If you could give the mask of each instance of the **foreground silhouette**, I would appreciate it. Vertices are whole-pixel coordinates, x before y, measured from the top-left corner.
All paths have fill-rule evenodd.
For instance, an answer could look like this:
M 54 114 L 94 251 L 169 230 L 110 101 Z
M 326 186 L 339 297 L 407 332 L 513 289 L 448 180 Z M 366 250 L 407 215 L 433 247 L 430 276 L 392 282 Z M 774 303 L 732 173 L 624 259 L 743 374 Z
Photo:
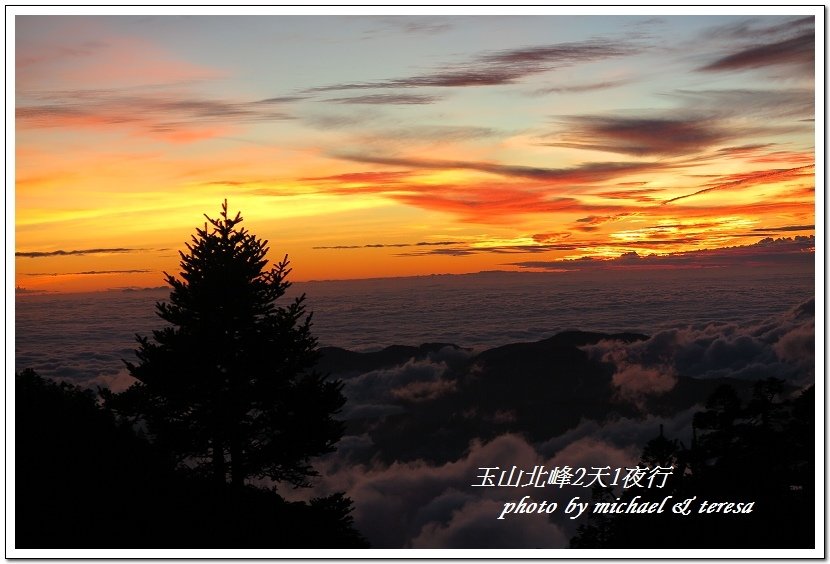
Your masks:
M 237 489 L 175 470 L 164 454 L 97 403 L 93 392 L 43 379 L 29 369 L 16 376 L 16 414 L 15 544 L 17 548 L 360 548 L 368 545 L 352 525 L 351 502 L 339 493 L 307 503 L 289 503 L 272 491 L 249 486 Z
M 635 494 L 640 496 L 639 503 L 659 501 L 670 494 L 677 502 L 696 496 L 694 510 L 688 515 L 673 514 L 612 515 L 592 514 L 589 523 L 581 526 L 571 542 L 572 548 L 812 548 L 816 546 L 814 523 L 815 476 L 814 455 L 814 386 L 793 395 L 782 380 L 772 378 L 756 382 L 751 397 L 744 404 L 732 386 L 723 385 L 710 396 L 705 410 L 696 414 L 693 421 L 693 444 L 687 447 L 660 434 L 643 449 L 640 466 L 675 466 L 673 478 L 665 489 L 633 489 L 620 496 L 609 489 L 594 489 L 592 502 L 630 502 Z M 753 503 L 751 514 L 698 512 L 703 500 L 710 502 Z
M 92 392 L 44 380 L 29 369 L 16 378 L 16 542 L 18 548 L 168 548 L 172 547 L 225 548 L 303 548 L 366 547 L 366 541 L 352 528 L 351 501 L 339 493 L 305 502 L 288 503 L 275 492 L 246 482 L 252 478 L 304 487 L 315 474 L 310 459 L 333 450 L 344 429 L 334 416 L 345 403 L 340 382 L 330 381 L 314 368 L 319 357 L 302 296 L 284 307 L 276 304 L 289 287 L 287 258 L 268 270 L 267 244 L 240 227 L 241 215 L 229 216 L 224 202 L 219 220 L 210 218 L 181 255 L 181 278 L 165 275 L 172 289 L 169 303 L 157 303 L 157 314 L 170 325 L 153 332 L 153 338 L 138 337 L 137 364 L 126 363 L 137 382 L 119 395 L 102 389 L 102 406 Z

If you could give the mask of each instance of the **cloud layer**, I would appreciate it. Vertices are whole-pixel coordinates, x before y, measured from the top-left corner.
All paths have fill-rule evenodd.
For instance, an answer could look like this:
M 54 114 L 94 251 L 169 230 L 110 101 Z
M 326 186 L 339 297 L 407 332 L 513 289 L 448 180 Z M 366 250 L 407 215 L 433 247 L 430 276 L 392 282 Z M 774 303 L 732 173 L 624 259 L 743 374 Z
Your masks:
M 781 316 L 745 325 L 722 323 L 678 328 L 660 332 L 647 339 L 630 341 L 607 340 L 585 347 L 590 356 L 611 366 L 612 403 L 634 405 L 640 415 L 602 419 L 585 418 L 562 434 L 536 444 L 510 432 L 485 441 L 473 439 L 460 454 L 442 465 L 412 458 L 383 463 L 371 455 L 377 448 L 369 434 L 348 438 L 346 450 L 321 462 L 322 480 L 317 487 L 321 493 L 343 489 L 356 501 L 355 523 L 377 547 L 454 548 L 565 547 L 577 524 L 559 513 L 549 518 L 536 515 L 514 516 L 501 523 L 496 519 L 505 504 L 529 493 L 534 500 L 565 500 L 585 492 L 579 490 L 488 488 L 472 488 L 483 468 L 515 464 L 518 468 L 550 467 L 629 467 L 635 464 L 644 443 L 656 436 L 657 427 L 689 444 L 692 415 L 703 407 L 693 405 L 660 418 L 651 411 L 669 401 L 667 396 L 683 378 L 702 379 L 738 378 L 752 381 L 773 376 L 786 379 L 796 386 L 808 386 L 813 380 L 814 334 L 813 303 L 811 299 Z M 436 366 L 412 359 L 394 369 L 367 373 L 352 381 L 362 385 L 346 388 L 350 398 L 371 379 L 371 389 L 390 389 L 420 372 L 419 382 L 435 381 Z M 503 420 L 522 427 L 519 419 L 508 417 Z M 405 418 L 405 411 L 383 417 Z M 386 424 L 381 417 L 374 425 L 381 428 Z

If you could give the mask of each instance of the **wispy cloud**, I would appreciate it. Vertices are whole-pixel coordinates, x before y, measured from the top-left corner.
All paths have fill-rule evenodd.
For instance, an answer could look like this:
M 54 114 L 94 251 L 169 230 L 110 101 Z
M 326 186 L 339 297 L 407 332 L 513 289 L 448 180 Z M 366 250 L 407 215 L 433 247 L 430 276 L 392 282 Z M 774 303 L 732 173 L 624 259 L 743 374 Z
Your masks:
M 802 163 L 815 163 L 815 153 L 811 151 L 805 151 L 801 152 L 795 151 L 774 151 L 768 153 L 758 155 L 747 160 L 753 163 L 778 163 L 782 164 L 787 163 L 791 164 Z
M 68 20 L 61 17 L 17 16 L 16 21 L 17 35 L 16 85 L 18 92 L 47 88 L 56 81 L 73 88 L 130 87 L 198 81 L 226 76 L 221 68 L 198 64 L 181 58 L 158 42 L 134 33 L 113 30 L 104 18 L 76 16 Z
M 500 224 L 524 215 L 567 211 L 584 214 L 600 214 L 617 213 L 625 208 L 622 202 L 585 201 L 581 193 L 582 187 L 646 172 L 670 169 L 673 165 L 669 163 L 629 162 L 590 163 L 562 169 L 531 167 L 488 162 L 462 161 L 350 154 L 336 156 L 351 161 L 393 167 L 404 170 L 374 171 L 301 179 L 323 193 L 343 195 L 376 194 L 410 206 L 453 214 L 462 221 L 493 224 Z M 435 182 L 432 173 L 452 170 L 468 170 L 490 173 L 503 179 L 469 179 L 457 183 Z
M 465 87 L 513 84 L 529 76 L 573 66 L 582 63 L 587 63 L 630 55 L 639 51 L 634 46 L 617 41 L 595 39 L 585 41 L 503 50 L 486 53 L 463 63 L 446 65 L 431 73 L 421 74 L 403 78 L 362 82 L 334 84 L 310 89 L 309 92 L 318 92 L 344 90 L 428 87 Z
M 667 169 L 673 166 L 667 163 L 651 162 L 592 162 L 569 168 L 550 168 L 510 165 L 488 162 L 458 161 L 351 154 L 332 155 L 338 158 L 357 162 L 414 168 L 437 170 L 465 169 L 491 173 L 504 176 L 534 179 L 550 183 L 571 184 L 597 182 L 618 178 L 630 174 Z
M 808 166 L 786 169 L 765 170 L 731 175 L 724 178 L 724 180 L 707 187 L 688 194 L 665 200 L 663 205 L 689 198 L 717 190 L 744 188 L 775 182 L 780 182 L 789 180 L 800 179 L 813 176 L 814 172 L 814 165 L 808 165 Z
M 434 142 L 449 142 L 472 141 L 497 137 L 503 134 L 498 130 L 493 128 L 474 126 L 428 125 L 412 125 L 411 127 L 388 129 L 384 129 L 377 132 L 380 138 L 397 141 L 404 140 Z
M 711 151 L 722 157 L 725 150 L 735 152 L 734 157 L 771 145 L 754 143 L 736 144 L 741 142 L 773 134 L 810 131 L 811 124 L 794 122 L 793 118 L 814 116 L 814 95 L 812 90 L 792 88 L 788 89 L 771 89 L 675 90 L 662 95 L 679 103 L 671 113 L 665 112 L 636 115 L 583 115 L 555 117 L 556 131 L 543 136 L 540 145 L 625 154 L 635 156 L 692 156 L 699 158 Z M 736 145 L 724 148 L 727 143 Z
M 363 172 L 349 173 L 320 177 L 307 177 L 299 179 L 305 182 L 323 181 L 337 183 L 353 183 L 380 184 L 397 183 L 408 179 L 412 177 L 413 173 L 408 171 L 365 171 Z
M 294 95 L 296 96 L 288 96 L 274 97 L 255 101 L 250 104 L 260 105 L 273 104 L 287 104 L 308 99 L 308 96 Z
M 572 251 L 578 248 L 576 245 L 564 243 L 547 243 L 543 244 L 492 245 L 475 245 L 469 244 L 465 246 L 457 246 L 449 248 L 444 248 L 426 249 L 402 253 L 398 253 L 396 256 L 406 257 L 421 256 L 466 256 L 486 254 L 494 254 L 498 255 L 511 254 L 539 254 L 556 250 L 563 251 Z
M 325 102 L 344 104 L 391 105 L 419 105 L 432 104 L 442 99 L 437 96 L 410 94 L 372 94 L 368 95 L 329 99 Z
M 17 107 L 16 116 L 19 126 L 26 128 L 84 127 L 91 128 L 123 128 L 171 141 L 190 141 L 215 137 L 227 132 L 232 126 L 254 123 L 294 119 L 291 115 L 272 107 L 273 103 L 253 102 L 238 102 L 205 98 L 172 91 L 162 92 L 139 89 L 124 89 L 120 90 L 86 90 L 27 93 L 26 102 Z
M 94 254 L 109 254 L 128 253 L 145 251 L 148 249 L 122 248 L 95 248 L 91 249 L 69 250 L 41 251 L 19 251 L 15 253 L 15 257 L 38 258 L 58 256 L 80 256 Z
M 609 223 L 616 222 L 639 214 L 636 212 L 626 212 L 624 213 L 602 216 L 593 216 L 583 217 L 576 220 L 578 224 L 574 228 L 577 230 L 587 232 L 597 230 L 602 225 Z
M 394 248 L 417 247 L 435 247 L 456 245 L 465 244 L 461 241 L 438 241 L 436 242 L 399 243 L 378 243 L 358 245 L 313 246 L 312 248 L 316 250 L 330 250 L 334 249 L 341 250 L 371 248 Z
M 806 66 L 814 64 L 815 56 L 815 35 L 814 30 L 794 37 L 775 42 L 752 45 L 720 58 L 698 69 L 703 72 L 744 70 L 770 66 L 787 65 L 793 65 Z
M 690 218 L 704 218 L 733 216 L 758 217 L 798 217 L 808 221 L 812 220 L 814 216 L 814 187 L 800 187 L 791 190 L 782 192 L 775 198 L 761 200 L 753 202 L 747 202 L 743 201 L 720 203 L 690 200 L 685 201 L 682 211 L 683 217 Z M 655 212 L 667 209 L 663 206 L 658 206 Z
M 785 232 L 800 231 L 815 230 L 815 224 L 811 224 L 809 225 L 800 225 L 784 226 L 768 228 L 757 228 L 752 231 L 756 232 Z
M 145 269 L 130 269 L 126 270 L 99 270 L 75 272 L 53 273 L 25 273 L 24 276 L 35 277 L 49 277 L 84 275 L 84 276 L 93 275 L 128 274 L 135 274 L 152 272 L 151 270 Z
M 665 190 L 661 188 L 634 188 L 632 189 L 614 190 L 598 192 L 594 193 L 594 195 L 604 198 L 615 200 L 623 200 L 634 201 L 644 203 L 650 203 L 658 200 L 657 195 Z
M 506 184 L 480 184 L 462 187 L 452 186 L 431 186 L 419 192 L 389 195 L 394 199 L 405 204 L 431 210 L 453 214 L 465 222 L 492 224 L 503 224 L 512 222 L 515 218 L 532 214 L 544 214 L 558 212 L 591 213 L 606 213 L 620 211 L 624 206 L 600 204 L 588 204 L 577 198 L 560 195 L 548 189 L 531 189 L 526 186 Z
M 536 242 L 541 244 L 557 242 L 565 240 L 571 238 L 571 233 L 565 232 L 556 232 L 554 233 L 539 233 L 531 235 L 531 238 Z
M 705 40 L 750 40 L 757 41 L 761 38 L 769 38 L 776 39 L 801 33 L 808 29 L 814 29 L 815 19 L 812 15 L 785 21 L 781 23 L 767 24 L 761 18 L 751 18 L 728 24 L 716 26 L 708 29 L 702 34 Z
M 815 97 L 813 89 L 794 88 L 766 89 L 737 88 L 733 89 L 704 89 L 700 90 L 680 89 L 665 93 L 665 97 L 678 100 L 682 105 L 682 111 L 691 117 L 700 116 L 709 119 L 717 118 L 721 120 L 736 118 L 747 119 L 751 118 L 772 119 L 784 119 L 789 123 L 794 118 L 809 119 L 814 117 L 814 107 Z M 749 129 L 746 125 L 740 127 L 741 132 L 760 134 L 771 131 L 769 126 L 763 128 L 761 124 Z M 804 132 L 812 124 L 793 128 Z M 734 139 L 742 136 L 735 134 Z M 732 123 L 730 128 L 738 124 Z
M 451 18 L 447 18 L 431 16 L 387 16 L 378 18 L 378 26 L 368 30 L 363 33 L 364 39 L 373 39 L 390 35 L 398 36 L 402 34 L 417 36 L 432 36 L 447 32 L 454 28 Z
M 631 80 L 617 80 L 613 81 L 606 81 L 578 84 L 554 86 L 535 90 L 533 94 L 538 95 L 558 93 L 578 93 L 615 88 L 628 84 Z

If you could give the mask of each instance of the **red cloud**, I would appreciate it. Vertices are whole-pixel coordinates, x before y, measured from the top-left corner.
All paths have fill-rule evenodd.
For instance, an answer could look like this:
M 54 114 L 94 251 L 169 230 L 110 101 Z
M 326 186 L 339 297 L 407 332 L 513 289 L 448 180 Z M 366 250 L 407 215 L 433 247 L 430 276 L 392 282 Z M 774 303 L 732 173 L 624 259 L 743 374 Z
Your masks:
M 814 168 L 814 165 L 807 166 L 788 169 L 780 169 L 757 171 L 747 173 L 735 174 L 722 177 L 720 181 L 693 193 L 673 198 L 663 202 L 664 205 L 705 193 L 716 190 L 739 188 L 743 188 L 775 182 L 779 182 L 803 178 L 813 176 L 813 172 L 808 172 Z
M 614 199 L 633 200 L 639 202 L 653 202 L 657 200 L 655 196 L 656 193 L 663 192 L 663 189 L 655 188 L 648 189 L 643 189 L 625 190 L 599 192 L 595 195 L 610 199 Z
M 554 197 L 547 192 L 522 189 L 512 186 L 492 185 L 459 188 L 450 187 L 433 187 L 420 193 L 392 195 L 391 197 L 400 202 L 431 210 L 452 213 L 459 216 L 462 221 L 481 223 L 501 223 L 513 220 L 517 216 L 538 213 L 546 213 L 567 211 L 584 212 L 612 212 L 622 209 L 618 206 L 602 206 L 585 204 L 575 198 L 567 197 Z

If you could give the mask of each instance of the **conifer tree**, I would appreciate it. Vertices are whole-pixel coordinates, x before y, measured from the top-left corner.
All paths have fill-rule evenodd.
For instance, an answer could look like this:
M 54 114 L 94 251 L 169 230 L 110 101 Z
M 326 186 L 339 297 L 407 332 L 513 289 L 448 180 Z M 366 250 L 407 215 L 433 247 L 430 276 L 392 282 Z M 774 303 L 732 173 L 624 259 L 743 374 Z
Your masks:
M 290 286 L 288 256 L 268 269 L 268 245 L 241 227 L 242 216 L 229 217 L 225 200 L 219 219 L 207 218 L 204 228 L 198 229 L 181 257 L 179 277 L 164 273 L 171 289 L 169 302 L 156 303 L 157 313 L 169 325 L 146 337 L 138 336 L 137 364 L 126 363 L 136 383 L 119 395 L 107 394 L 106 401 L 115 411 L 142 421 L 151 437 L 181 465 L 212 476 L 219 482 L 241 486 L 247 478 L 268 478 L 298 486 L 308 485 L 308 477 L 315 475 L 309 459 L 331 451 L 342 434 L 342 424 L 332 417 L 343 406 L 342 383 L 330 381 L 315 370 L 318 343 L 311 333 L 311 314 L 306 313 L 304 294 L 284 306 L 276 304 Z

